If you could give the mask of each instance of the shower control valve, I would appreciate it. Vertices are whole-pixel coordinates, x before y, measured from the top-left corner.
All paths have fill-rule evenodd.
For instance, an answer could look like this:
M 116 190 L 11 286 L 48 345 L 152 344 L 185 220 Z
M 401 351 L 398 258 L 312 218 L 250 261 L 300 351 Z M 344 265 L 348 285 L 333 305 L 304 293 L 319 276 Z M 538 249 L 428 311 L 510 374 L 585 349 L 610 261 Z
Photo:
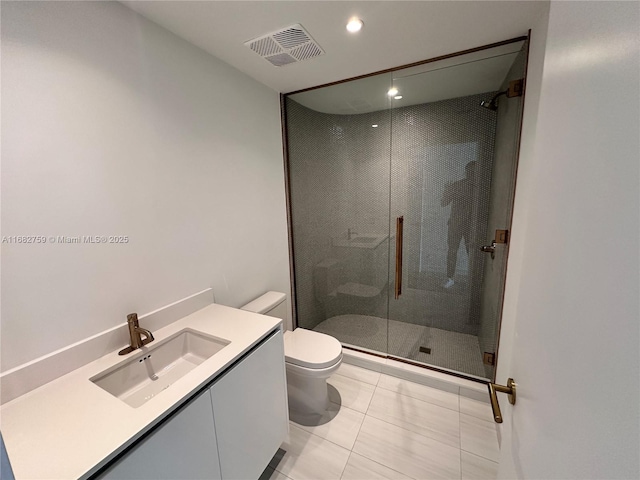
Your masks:
M 493 240 L 491 245 L 485 245 L 480 247 L 480 250 L 485 253 L 489 253 L 491 254 L 491 258 L 494 259 L 495 257 L 496 246 L 497 244 L 495 240 Z

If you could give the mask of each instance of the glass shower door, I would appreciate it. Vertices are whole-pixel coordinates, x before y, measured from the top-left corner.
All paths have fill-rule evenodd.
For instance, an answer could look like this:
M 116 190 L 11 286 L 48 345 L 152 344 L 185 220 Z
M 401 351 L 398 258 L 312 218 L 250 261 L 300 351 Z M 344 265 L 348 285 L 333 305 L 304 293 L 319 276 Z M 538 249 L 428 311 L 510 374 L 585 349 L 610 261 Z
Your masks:
M 390 230 L 395 232 L 398 219 L 402 218 L 402 236 L 401 295 L 391 291 L 389 300 L 388 355 L 481 378 L 493 378 L 493 366 L 486 364 L 495 358 L 497 337 L 504 284 L 506 248 L 502 248 L 492 257 L 480 250 L 483 245 L 490 245 L 496 229 L 509 229 L 515 179 L 517 135 L 519 131 L 522 97 L 501 95 L 500 108 L 485 108 L 481 104 L 488 101 L 513 80 L 522 78 L 526 48 L 522 44 L 485 53 L 482 58 L 458 58 L 449 61 L 449 65 L 427 65 L 394 72 L 393 87 L 397 90 L 391 115 Z M 493 68 L 499 76 L 492 89 L 478 94 L 478 83 L 487 79 Z M 390 283 L 394 281 L 398 271 L 393 252 L 390 258 Z M 400 247 L 396 235 L 392 240 L 394 252 Z
M 507 243 L 492 247 L 492 239 L 501 240 L 496 231 L 510 229 L 522 105 L 516 86 L 525 73 L 526 45 L 520 39 L 475 52 L 285 96 L 290 225 L 296 325 L 334 336 L 346 346 L 478 378 L 493 378 L 506 269 Z M 479 250 L 484 245 L 494 250 L 493 256 Z

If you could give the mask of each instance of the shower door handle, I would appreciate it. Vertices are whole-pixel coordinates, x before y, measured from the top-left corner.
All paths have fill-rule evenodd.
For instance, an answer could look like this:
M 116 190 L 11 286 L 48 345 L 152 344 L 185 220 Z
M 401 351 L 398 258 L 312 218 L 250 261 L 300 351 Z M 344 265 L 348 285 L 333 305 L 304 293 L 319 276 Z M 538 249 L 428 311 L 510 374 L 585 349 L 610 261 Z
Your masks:
M 402 265 L 403 243 L 403 216 L 401 216 L 396 218 L 396 240 L 395 273 L 395 299 L 398 299 L 402 292 Z

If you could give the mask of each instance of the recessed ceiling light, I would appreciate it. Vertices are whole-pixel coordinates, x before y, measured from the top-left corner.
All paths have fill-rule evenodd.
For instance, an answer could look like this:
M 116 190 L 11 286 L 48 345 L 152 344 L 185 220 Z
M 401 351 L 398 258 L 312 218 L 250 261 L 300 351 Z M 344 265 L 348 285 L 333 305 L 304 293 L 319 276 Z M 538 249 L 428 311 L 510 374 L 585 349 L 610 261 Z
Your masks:
M 393 87 L 389 89 L 387 93 L 388 96 L 393 96 L 393 97 L 397 95 L 398 93 L 398 89 L 394 87 Z
M 401 95 L 397 95 L 393 97 L 395 98 L 394 99 L 398 100 L 403 98 L 403 96 Z
M 348 22 L 346 26 L 347 30 L 352 33 L 355 33 L 361 30 L 363 26 L 363 21 L 356 17 L 352 17 Z
M 373 129 L 374 128 L 377 128 L 378 126 L 378 124 L 372 124 Z

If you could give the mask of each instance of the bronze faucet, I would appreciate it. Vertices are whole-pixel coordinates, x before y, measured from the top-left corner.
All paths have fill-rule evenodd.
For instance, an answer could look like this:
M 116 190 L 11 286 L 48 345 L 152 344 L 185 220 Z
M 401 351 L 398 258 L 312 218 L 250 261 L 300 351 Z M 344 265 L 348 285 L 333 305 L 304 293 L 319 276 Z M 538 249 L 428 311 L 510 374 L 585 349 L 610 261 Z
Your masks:
M 139 323 L 137 313 L 132 313 L 127 316 L 128 327 L 130 336 L 130 345 L 123 350 L 119 351 L 119 355 L 125 355 L 155 340 L 150 331 L 139 326 Z M 141 337 L 142 333 L 145 336 L 144 341 Z

